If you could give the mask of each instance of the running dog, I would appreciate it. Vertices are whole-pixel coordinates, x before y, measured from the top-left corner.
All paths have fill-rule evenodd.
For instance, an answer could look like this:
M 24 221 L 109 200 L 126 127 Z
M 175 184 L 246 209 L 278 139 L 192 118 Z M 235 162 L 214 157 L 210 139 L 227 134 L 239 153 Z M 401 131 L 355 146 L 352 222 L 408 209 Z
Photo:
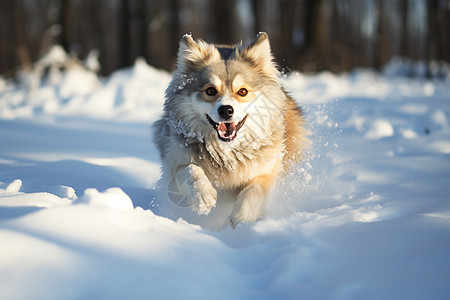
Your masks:
M 268 35 L 260 32 L 253 41 L 246 45 L 216 45 L 193 39 L 191 35 L 186 35 L 181 39 L 176 69 L 165 94 L 164 115 L 153 126 L 154 141 L 159 149 L 162 161 L 163 182 L 167 193 L 172 202 L 189 206 L 200 215 L 207 214 L 224 198 L 232 197 L 232 208 L 228 217 L 233 227 L 242 222 L 254 222 L 263 216 L 266 202 L 271 189 L 289 165 L 301 159 L 308 142 L 301 109 L 283 88 L 280 84 L 278 71 L 272 55 Z

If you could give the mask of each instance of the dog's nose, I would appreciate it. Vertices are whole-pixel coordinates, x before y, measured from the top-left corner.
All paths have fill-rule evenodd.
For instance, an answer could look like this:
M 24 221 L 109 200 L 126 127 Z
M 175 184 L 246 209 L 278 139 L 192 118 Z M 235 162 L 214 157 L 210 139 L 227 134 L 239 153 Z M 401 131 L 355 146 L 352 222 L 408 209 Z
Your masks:
M 218 108 L 218 113 L 220 117 L 226 120 L 228 120 L 233 116 L 234 110 L 232 106 L 228 105 L 223 105 Z

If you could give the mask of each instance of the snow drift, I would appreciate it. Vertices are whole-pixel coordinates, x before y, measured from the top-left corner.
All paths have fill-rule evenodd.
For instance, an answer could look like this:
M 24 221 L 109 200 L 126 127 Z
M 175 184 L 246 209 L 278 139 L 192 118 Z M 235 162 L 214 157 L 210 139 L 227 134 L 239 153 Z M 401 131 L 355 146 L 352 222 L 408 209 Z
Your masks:
M 119 71 L 106 78 L 98 78 L 95 73 L 79 65 L 69 66 L 63 71 L 56 69 L 45 78 L 35 73 L 24 74 L 20 82 L 0 81 L 0 295 L 1 299 L 297 299 L 447 299 L 450 295 L 450 185 L 450 85 L 448 81 L 429 81 L 398 76 L 392 66 L 384 76 L 363 70 L 337 76 L 329 73 L 310 75 L 295 73 L 283 78 L 283 83 L 305 109 L 314 146 L 308 160 L 293 170 L 277 187 L 268 218 L 253 224 L 241 224 L 237 228 L 212 231 L 182 220 L 172 220 L 156 214 L 159 200 L 154 188 L 159 177 L 159 156 L 151 143 L 150 124 L 161 113 L 164 90 L 171 74 L 156 70 L 139 59 L 133 68 Z M 47 60 L 66 59 L 59 52 Z

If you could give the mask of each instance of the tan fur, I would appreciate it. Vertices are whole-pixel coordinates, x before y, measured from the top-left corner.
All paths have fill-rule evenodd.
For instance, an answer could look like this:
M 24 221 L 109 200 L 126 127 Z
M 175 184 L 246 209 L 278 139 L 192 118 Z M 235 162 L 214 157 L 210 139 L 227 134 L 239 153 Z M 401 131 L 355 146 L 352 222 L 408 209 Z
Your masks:
M 300 160 L 304 157 L 305 151 L 308 145 L 307 133 L 305 127 L 304 128 L 305 122 L 303 116 L 301 115 L 301 111 L 293 99 L 289 99 L 288 102 L 285 118 L 286 125 L 285 134 L 285 153 L 283 163 L 285 167 L 289 167 L 291 164 Z

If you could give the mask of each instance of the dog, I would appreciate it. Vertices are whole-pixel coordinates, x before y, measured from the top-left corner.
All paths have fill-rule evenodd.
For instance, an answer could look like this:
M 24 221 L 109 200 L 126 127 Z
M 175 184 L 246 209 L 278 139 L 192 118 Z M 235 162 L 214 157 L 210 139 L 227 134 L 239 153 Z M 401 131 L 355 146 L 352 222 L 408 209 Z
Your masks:
M 230 198 L 231 207 L 226 217 L 234 228 L 239 223 L 254 222 L 263 217 L 268 196 L 280 176 L 295 162 L 302 158 L 308 143 L 303 114 L 301 109 L 280 84 L 278 71 L 272 54 L 268 35 L 262 32 L 257 35 L 255 39 L 246 45 L 216 45 L 193 39 L 191 35 L 184 35 L 180 42 L 176 68 L 171 81 L 165 93 L 164 113 L 161 119 L 155 122 L 153 129 L 154 142 L 159 150 L 162 162 L 162 182 L 170 200 L 179 206 L 189 207 L 199 215 L 207 215 L 222 201 Z

